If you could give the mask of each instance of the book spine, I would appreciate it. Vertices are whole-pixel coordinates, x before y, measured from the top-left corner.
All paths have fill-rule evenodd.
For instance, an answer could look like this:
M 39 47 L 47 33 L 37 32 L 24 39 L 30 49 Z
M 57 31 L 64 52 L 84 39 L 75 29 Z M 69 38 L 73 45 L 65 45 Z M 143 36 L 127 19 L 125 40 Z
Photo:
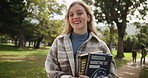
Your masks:
M 87 75 L 87 72 L 90 70 L 87 70 L 89 66 L 89 63 L 90 59 L 89 59 L 91 55 L 89 53 L 88 56 L 87 61 L 85 67 L 85 71 L 84 75 Z
M 79 74 L 81 75 L 85 75 L 86 66 L 87 62 L 87 56 L 82 57 L 84 56 L 80 57 L 79 58 Z
M 87 58 L 82 58 L 84 59 L 80 58 L 79 65 L 80 63 L 79 67 L 80 73 L 79 71 L 80 75 L 84 75 L 85 73 L 86 68 Z

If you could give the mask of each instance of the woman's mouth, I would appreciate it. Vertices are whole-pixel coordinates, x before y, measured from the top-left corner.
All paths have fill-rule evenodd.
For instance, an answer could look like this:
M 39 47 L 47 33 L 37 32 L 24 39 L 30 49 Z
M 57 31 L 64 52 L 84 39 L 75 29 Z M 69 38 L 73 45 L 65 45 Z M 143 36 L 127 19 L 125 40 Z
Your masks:
M 72 23 L 76 24 L 79 24 L 81 22 L 79 21 L 77 21 Z

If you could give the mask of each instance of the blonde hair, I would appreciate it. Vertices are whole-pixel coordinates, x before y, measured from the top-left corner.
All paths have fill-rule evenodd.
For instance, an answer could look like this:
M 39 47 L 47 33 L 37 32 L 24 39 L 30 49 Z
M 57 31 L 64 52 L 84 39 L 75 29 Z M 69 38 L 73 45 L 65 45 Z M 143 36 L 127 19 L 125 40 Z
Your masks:
M 75 2 L 73 2 L 69 7 L 65 16 L 66 24 L 65 28 L 64 29 L 63 34 L 67 33 L 71 31 L 72 31 L 73 28 L 72 27 L 69 22 L 69 12 L 72 6 L 75 6 L 73 5 L 78 4 L 82 6 L 82 8 L 83 6 L 85 10 L 88 15 L 90 15 L 90 20 L 87 24 L 88 28 L 87 26 L 88 30 L 87 28 L 88 32 L 92 32 L 96 35 L 97 35 L 96 28 L 94 26 L 94 18 L 93 14 L 92 14 L 90 9 L 88 5 L 85 4 L 87 3 L 77 1 Z

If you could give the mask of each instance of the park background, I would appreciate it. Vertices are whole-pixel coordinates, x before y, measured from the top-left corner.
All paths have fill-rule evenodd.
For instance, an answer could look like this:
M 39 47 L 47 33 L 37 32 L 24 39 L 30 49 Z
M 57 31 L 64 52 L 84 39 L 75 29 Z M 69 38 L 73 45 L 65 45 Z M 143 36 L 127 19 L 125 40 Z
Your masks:
M 65 24 L 64 16 L 66 12 L 67 6 L 72 2 L 78 0 L 63 1 L 65 0 L 1 0 L 0 3 L 0 77 L 3 78 L 46 78 L 46 74 L 44 66 L 45 59 L 47 54 L 54 39 L 59 35 L 60 35 Z M 92 10 L 96 20 L 95 25 L 97 29 L 99 34 L 99 38 L 106 42 L 116 60 L 118 68 L 122 66 L 127 62 L 132 60 L 131 53 L 131 49 L 134 47 L 139 50 L 138 57 L 139 59 L 140 57 L 141 46 L 148 47 L 148 14 L 148 0 L 109 0 L 111 1 L 105 0 L 83 0 L 88 4 L 89 4 Z M 143 72 L 144 77 L 148 77 L 148 75 L 144 76 L 148 72 L 147 67 L 140 71 Z

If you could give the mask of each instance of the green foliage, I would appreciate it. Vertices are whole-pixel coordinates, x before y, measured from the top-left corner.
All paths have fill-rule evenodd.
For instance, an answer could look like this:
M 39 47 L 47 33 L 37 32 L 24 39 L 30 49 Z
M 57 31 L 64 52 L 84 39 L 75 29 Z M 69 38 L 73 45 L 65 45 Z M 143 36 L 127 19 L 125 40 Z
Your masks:
M 117 33 L 117 29 L 115 29 L 113 25 L 110 26 L 109 24 L 108 28 L 107 28 L 104 30 L 99 30 L 99 27 L 98 29 L 99 33 L 103 34 L 101 35 L 104 35 L 99 38 L 106 42 L 108 46 L 110 49 L 111 50 L 113 45 L 114 46 L 116 47 L 117 41 L 117 37 L 118 37 Z
M 19 45 L 22 49 L 23 48 L 24 38 L 24 31 L 25 29 L 23 25 L 22 26 L 23 22 L 27 16 L 29 14 L 27 10 L 26 3 L 25 4 L 24 0 L 1 0 L 1 4 L 2 4 L 0 7 L 2 8 L 1 12 L 2 11 L 0 15 L 3 17 L 0 17 L 1 18 L 0 21 L 2 25 L 1 24 L 0 28 L 2 31 L 0 33 L 9 35 L 10 37 L 15 38 L 17 38 L 15 37 L 19 38 Z
M 126 24 L 128 20 L 127 21 L 127 16 L 132 13 L 135 14 L 132 12 L 137 11 L 139 11 L 142 17 L 138 17 L 141 18 L 145 18 L 143 17 L 147 15 L 147 1 L 145 0 L 92 0 L 90 1 L 86 0 L 82 0 L 89 4 L 91 5 L 89 6 L 93 6 L 96 8 L 93 8 L 95 17 L 97 21 L 98 22 L 102 22 L 106 21 L 109 24 L 116 23 L 116 24 L 118 31 L 118 50 L 117 57 L 121 57 L 120 58 L 124 57 L 123 51 L 124 53 L 123 46 L 124 48 L 123 43 L 124 43 L 123 40 L 125 34 Z M 137 7 L 141 7 L 139 8 Z M 142 10 L 141 8 L 142 7 Z
M 138 30 L 139 28 L 139 31 L 136 35 L 136 36 L 138 40 L 137 45 L 139 45 L 138 48 L 142 48 L 140 47 L 143 46 L 148 47 L 148 41 L 147 43 L 148 37 L 148 23 L 144 23 L 136 22 L 134 24 L 137 28 Z
M 134 24 L 137 28 L 138 30 L 139 28 L 139 33 L 138 31 L 136 35 L 128 36 L 125 38 L 124 43 L 125 43 L 124 47 L 124 51 L 128 51 L 126 52 L 131 51 L 132 47 L 133 48 L 141 49 L 141 45 L 142 46 L 148 47 L 148 41 L 147 43 L 148 37 L 148 31 L 147 27 L 148 29 L 148 24 L 147 23 L 143 23 L 135 22 Z
M 106 0 L 82 0 L 84 1 L 88 4 L 93 6 L 97 8 L 93 8 L 95 17 L 97 20 L 97 22 L 107 21 L 109 22 L 110 20 L 110 22 L 114 21 L 116 22 L 120 22 L 124 21 L 124 20 L 128 14 L 134 15 L 134 13 L 136 10 L 140 12 L 139 13 L 143 16 L 141 18 L 147 15 L 147 0 L 108 0 L 110 1 Z M 140 7 L 142 8 L 139 8 Z
M 125 40 L 124 41 L 124 51 L 127 52 L 131 51 L 132 49 L 132 45 L 134 45 L 132 42 L 131 38 L 129 37 Z
M 41 42 L 42 40 L 46 41 L 50 41 L 50 44 L 56 36 L 60 34 L 60 32 L 59 32 L 62 28 L 62 20 L 56 20 L 53 18 L 55 14 L 56 15 L 60 15 L 63 13 L 61 12 L 65 7 L 62 3 L 61 5 L 56 2 L 56 0 L 36 0 L 38 1 L 34 0 L 29 0 L 31 1 L 27 1 L 31 4 L 27 6 L 29 6 L 29 9 L 31 12 L 32 13 L 30 17 L 29 15 L 29 19 L 36 20 L 37 20 L 37 23 L 35 29 L 35 35 L 36 33 L 35 38 L 37 39 L 33 39 L 37 42 L 37 44 Z M 36 47 L 38 48 L 38 44 Z
M 28 13 L 24 2 L 22 1 L 24 0 L 1 0 L 0 3 L 1 4 L 0 7 L 1 10 L 0 15 L 1 15 L 0 18 L 0 25 L 1 23 L 0 28 L 0 33 L 5 34 L 9 34 L 10 36 L 14 36 L 14 34 L 18 34 L 19 30 L 18 32 L 18 27 L 19 29 L 20 25 L 23 21 L 27 15 Z
M 129 52 L 133 49 L 132 48 L 140 49 L 138 43 L 138 38 L 137 37 L 133 35 L 134 36 L 127 36 L 124 41 L 125 45 L 124 43 L 124 50 L 125 52 Z
M 15 40 L 17 47 L 17 43 L 19 39 L 19 46 L 21 46 L 23 48 L 25 44 L 25 42 L 32 42 L 36 43 L 34 44 L 36 48 L 39 48 L 40 43 L 44 40 L 45 41 L 50 41 L 50 43 L 52 42 L 55 37 L 61 33 L 62 26 L 63 22 L 63 20 L 55 19 L 54 16 L 59 15 L 61 15 L 63 10 L 66 8 L 64 4 L 60 4 L 55 1 L 57 0 L 1 0 L 0 3 L 1 4 L 0 7 L 1 10 L 0 15 L 0 35 L 6 35 L 11 37 L 10 41 L 11 40 Z

